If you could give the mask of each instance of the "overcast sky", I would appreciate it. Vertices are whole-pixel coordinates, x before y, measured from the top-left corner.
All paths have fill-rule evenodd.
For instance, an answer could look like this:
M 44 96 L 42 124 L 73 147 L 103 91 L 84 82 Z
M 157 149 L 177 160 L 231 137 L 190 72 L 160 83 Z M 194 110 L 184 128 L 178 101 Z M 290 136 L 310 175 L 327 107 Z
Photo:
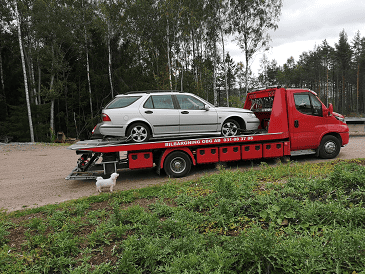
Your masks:
M 334 47 L 339 38 L 339 34 L 343 29 L 347 33 L 350 44 L 357 31 L 360 31 L 361 37 L 365 37 L 365 1 L 361 0 L 283 0 L 282 12 L 278 25 L 278 29 L 274 32 L 270 32 L 272 49 L 266 54 L 270 60 L 275 59 L 279 65 L 283 65 L 292 55 L 297 62 L 301 53 L 310 51 L 314 49 L 315 45 L 320 45 L 326 39 L 330 46 Z M 232 44 L 227 48 L 235 62 L 244 61 L 244 56 L 236 44 Z M 253 72 L 257 75 L 260 65 L 261 55 L 256 55 L 252 68 Z

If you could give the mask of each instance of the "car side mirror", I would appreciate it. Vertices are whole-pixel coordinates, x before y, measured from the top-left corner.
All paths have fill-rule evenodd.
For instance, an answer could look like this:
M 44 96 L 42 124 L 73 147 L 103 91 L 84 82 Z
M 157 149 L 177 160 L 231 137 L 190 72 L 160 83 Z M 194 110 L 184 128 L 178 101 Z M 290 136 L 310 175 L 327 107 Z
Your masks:
M 210 110 L 208 109 L 210 109 L 208 105 L 205 104 L 204 107 L 205 110 L 208 111 Z
M 328 109 L 328 116 L 332 116 L 333 114 L 333 106 L 330 102 Z

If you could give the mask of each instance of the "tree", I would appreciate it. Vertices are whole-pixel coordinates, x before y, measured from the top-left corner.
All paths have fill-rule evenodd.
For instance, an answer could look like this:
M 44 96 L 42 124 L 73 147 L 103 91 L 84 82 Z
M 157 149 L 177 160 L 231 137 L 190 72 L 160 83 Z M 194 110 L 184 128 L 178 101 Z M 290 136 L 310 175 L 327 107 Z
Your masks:
M 356 74 L 356 113 L 359 113 L 359 93 L 360 73 L 360 68 L 362 53 L 364 49 L 363 48 L 362 40 L 360 35 L 360 31 L 358 31 L 355 36 L 352 42 L 352 46 L 354 62 L 356 66 L 357 73 Z
M 254 55 L 261 50 L 267 50 L 269 45 L 270 37 L 268 33 L 269 30 L 274 30 L 278 27 L 277 23 L 281 14 L 282 0 L 274 0 L 270 1 L 254 0 L 250 1 L 240 0 L 231 0 L 231 14 L 232 26 L 237 33 L 236 38 L 237 43 L 244 53 L 245 54 L 246 94 L 248 93 L 249 69 Z
M 352 54 L 351 46 L 348 42 L 348 38 L 346 33 L 344 30 L 340 32 L 339 42 L 335 44 L 335 46 L 337 53 L 336 55 L 339 66 L 341 72 L 342 84 L 342 88 L 340 94 L 341 110 L 345 112 L 346 100 L 346 79 L 351 62 Z
M 34 137 L 34 133 L 33 126 L 31 109 L 30 104 L 29 94 L 28 87 L 28 83 L 26 67 L 24 53 L 23 49 L 23 45 L 21 29 L 21 24 L 20 15 L 18 11 L 18 5 L 16 1 L 14 3 L 16 21 L 17 23 L 18 35 L 19 45 L 21 56 L 23 72 L 24 84 L 26 99 L 28 117 L 30 132 L 30 136 L 31 142 L 35 141 Z

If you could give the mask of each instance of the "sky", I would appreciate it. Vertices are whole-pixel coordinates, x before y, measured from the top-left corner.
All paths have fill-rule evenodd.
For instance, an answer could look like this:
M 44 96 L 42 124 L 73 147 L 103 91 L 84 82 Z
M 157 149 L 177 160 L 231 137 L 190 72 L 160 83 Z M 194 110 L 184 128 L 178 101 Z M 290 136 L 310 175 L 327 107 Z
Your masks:
M 358 30 L 363 38 L 365 35 L 365 1 L 361 0 L 283 0 L 283 6 L 277 30 L 269 32 L 271 39 L 271 49 L 265 53 L 269 60 L 275 59 L 279 65 L 285 64 L 288 58 L 293 57 L 295 61 L 299 61 L 299 56 L 304 52 L 312 51 L 316 45 L 319 46 L 326 39 L 329 45 L 334 47 L 339 39 L 339 33 L 345 29 L 350 44 Z M 233 42 L 228 45 L 227 49 L 235 62 L 244 61 L 244 55 L 236 44 Z M 257 75 L 260 68 L 260 60 L 263 54 L 256 54 L 251 69 Z

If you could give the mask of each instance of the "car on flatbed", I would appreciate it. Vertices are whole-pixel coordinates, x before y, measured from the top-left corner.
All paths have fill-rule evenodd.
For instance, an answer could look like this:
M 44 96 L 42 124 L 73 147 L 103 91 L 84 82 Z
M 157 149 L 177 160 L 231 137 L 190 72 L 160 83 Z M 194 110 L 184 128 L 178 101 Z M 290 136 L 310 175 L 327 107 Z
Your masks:
M 249 130 L 256 130 L 260 124 L 259 120 L 252 111 L 245 109 L 226 107 L 216 107 L 194 94 L 175 91 L 138 91 L 116 96 L 102 111 L 103 122 L 98 126 L 98 130 L 103 136 L 110 137 L 129 137 L 132 142 L 139 143 L 146 142 L 153 138 L 204 136 L 208 135 L 212 136 L 221 135 L 227 137 L 236 136 L 240 131 Z

